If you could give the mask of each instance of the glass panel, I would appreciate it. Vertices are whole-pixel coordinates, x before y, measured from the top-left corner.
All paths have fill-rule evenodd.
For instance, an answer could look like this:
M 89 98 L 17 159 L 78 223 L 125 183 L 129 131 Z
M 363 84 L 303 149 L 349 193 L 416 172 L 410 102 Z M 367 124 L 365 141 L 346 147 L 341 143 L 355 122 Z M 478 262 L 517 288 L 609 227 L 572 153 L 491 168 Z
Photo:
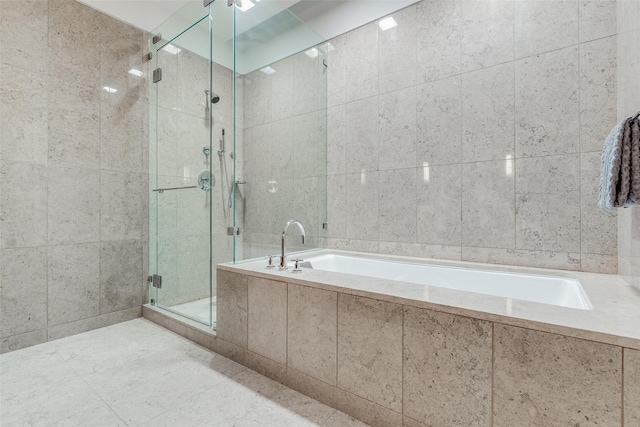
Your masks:
M 277 2 L 261 1 L 245 12 L 236 9 L 236 42 L 235 46 L 237 78 L 235 151 L 241 153 L 236 160 L 236 180 L 242 184 L 236 185 L 236 223 L 244 232 L 236 238 L 235 260 L 240 260 L 280 253 L 281 234 L 286 222 L 294 218 L 303 224 L 306 234 L 306 244 L 302 245 L 298 229 L 293 227 L 288 231 L 287 252 L 297 251 L 320 247 L 324 232 L 321 224 L 326 221 L 326 60 L 329 47 L 322 38 Z
M 200 2 L 199 19 L 179 29 L 185 19 L 193 15 L 192 8 L 186 6 L 168 22 L 164 23 L 160 32 L 176 36 L 171 39 L 164 39 L 154 45 L 156 49 L 156 68 L 162 68 L 162 80 L 154 84 L 153 104 L 155 141 L 150 146 L 150 216 L 150 258 L 154 274 L 162 276 L 162 287 L 155 290 L 155 304 L 177 312 L 207 325 L 211 324 L 211 300 L 210 225 L 211 204 L 214 193 L 211 189 L 211 168 L 212 160 L 210 139 L 211 111 L 210 65 L 209 18 Z

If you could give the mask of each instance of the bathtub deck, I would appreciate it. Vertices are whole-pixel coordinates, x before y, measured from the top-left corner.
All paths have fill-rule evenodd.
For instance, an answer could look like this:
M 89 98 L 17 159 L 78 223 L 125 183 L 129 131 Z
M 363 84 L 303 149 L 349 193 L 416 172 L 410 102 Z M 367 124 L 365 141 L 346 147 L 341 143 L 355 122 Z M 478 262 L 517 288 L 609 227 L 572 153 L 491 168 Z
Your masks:
M 553 275 L 577 279 L 581 283 L 593 306 L 593 310 L 582 310 L 461 291 L 439 288 L 361 276 L 308 269 L 298 274 L 266 268 L 263 259 L 235 264 L 218 264 L 219 270 L 241 273 L 259 277 L 382 300 L 500 323 L 636 349 L 640 350 L 640 292 L 616 275 L 597 274 L 545 269 L 503 266 L 454 261 L 430 260 L 349 252 L 333 250 L 323 250 L 316 253 L 332 253 L 409 262 L 420 262 L 437 265 L 529 274 Z

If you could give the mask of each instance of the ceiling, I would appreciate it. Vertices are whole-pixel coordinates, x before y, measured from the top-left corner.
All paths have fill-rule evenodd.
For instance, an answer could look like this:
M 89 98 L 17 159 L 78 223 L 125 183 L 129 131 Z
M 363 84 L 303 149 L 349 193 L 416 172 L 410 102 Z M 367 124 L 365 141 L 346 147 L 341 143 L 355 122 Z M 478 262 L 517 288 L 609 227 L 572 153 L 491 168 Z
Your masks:
M 236 68 L 241 74 L 245 74 L 356 28 L 376 20 L 419 1 L 416 0 L 272 0 L 253 1 L 255 6 L 244 12 L 236 9 L 236 50 L 242 54 L 237 55 Z M 202 0 L 76 0 L 108 15 L 148 32 L 161 32 L 164 39 L 170 40 L 207 14 L 207 10 L 203 6 Z M 233 68 L 232 40 L 234 28 L 233 11 L 224 0 L 215 0 L 212 5 L 214 61 L 228 68 Z M 207 58 L 209 53 L 208 32 L 210 23 L 206 20 L 171 42 Z

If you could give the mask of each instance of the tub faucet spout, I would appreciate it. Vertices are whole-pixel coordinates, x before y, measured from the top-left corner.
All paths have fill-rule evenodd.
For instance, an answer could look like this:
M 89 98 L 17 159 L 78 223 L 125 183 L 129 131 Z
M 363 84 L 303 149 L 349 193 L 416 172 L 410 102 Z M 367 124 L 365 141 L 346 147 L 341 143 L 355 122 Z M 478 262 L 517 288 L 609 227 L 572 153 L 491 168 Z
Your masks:
M 286 234 L 288 229 L 290 225 L 294 224 L 298 226 L 302 235 L 302 244 L 306 243 L 305 242 L 305 231 L 303 225 L 299 221 L 295 220 L 291 220 L 286 223 L 282 233 L 281 250 L 280 266 L 279 269 L 282 270 L 287 270 L 286 263 L 285 240 Z

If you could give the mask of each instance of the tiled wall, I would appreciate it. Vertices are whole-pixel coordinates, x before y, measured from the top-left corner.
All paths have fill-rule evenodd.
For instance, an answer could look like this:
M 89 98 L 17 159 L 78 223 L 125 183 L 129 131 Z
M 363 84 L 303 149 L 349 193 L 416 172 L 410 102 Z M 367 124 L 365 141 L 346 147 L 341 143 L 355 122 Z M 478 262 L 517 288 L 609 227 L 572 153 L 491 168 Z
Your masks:
M 538 0 L 444 1 L 425 0 L 392 15 L 399 26 L 383 32 L 375 22 L 330 40 L 335 49 L 329 52 L 328 97 L 328 247 L 374 252 L 611 273 L 618 272 L 616 216 L 597 209 L 600 152 L 604 139 L 616 121 L 616 5 L 614 0 L 542 1 Z
M 580 425 L 634 426 L 640 421 L 640 359 L 638 350 L 405 305 L 219 270 L 218 326 L 217 337 L 205 343 L 217 352 L 374 426 L 513 426 Z
M 131 68 L 142 70 L 147 35 L 72 0 L 44 0 L 40 1 L 0 1 L 0 97 L 2 101 L 2 125 L 0 153 L 0 277 L 1 289 L 0 352 L 8 351 L 140 316 L 144 289 L 143 261 L 146 245 L 146 153 L 147 89 L 146 80 L 128 73 Z M 104 86 L 118 89 L 113 93 L 102 90 Z
M 276 72 L 268 75 L 259 70 L 252 72 L 241 78 L 244 95 L 244 118 L 243 173 L 238 174 L 248 183 L 240 188 L 243 197 L 242 201 L 245 214 L 241 217 L 244 236 L 244 247 L 239 259 L 279 253 L 282 229 L 288 220 L 297 219 L 304 225 L 307 236 L 305 247 L 301 247 L 298 238 L 288 239 L 289 247 L 300 249 L 320 246 L 319 238 L 324 234 L 321 225 L 326 219 L 326 99 L 327 69 L 321 64 L 326 54 L 319 48 L 317 57 L 313 57 L 301 52 L 270 65 Z M 291 234 L 298 234 L 298 230 L 292 230 Z
M 640 48 L 638 44 L 640 37 L 640 1 L 621 0 L 617 2 L 618 14 L 618 33 L 617 37 L 618 51 L 618 119 L 621 120 L 626 117 L 640 111 L 640 63 Z M 630 283 L 640 289 L 640 207 L 620 210 L 618 217 L 618 230 L 619 274 Z

